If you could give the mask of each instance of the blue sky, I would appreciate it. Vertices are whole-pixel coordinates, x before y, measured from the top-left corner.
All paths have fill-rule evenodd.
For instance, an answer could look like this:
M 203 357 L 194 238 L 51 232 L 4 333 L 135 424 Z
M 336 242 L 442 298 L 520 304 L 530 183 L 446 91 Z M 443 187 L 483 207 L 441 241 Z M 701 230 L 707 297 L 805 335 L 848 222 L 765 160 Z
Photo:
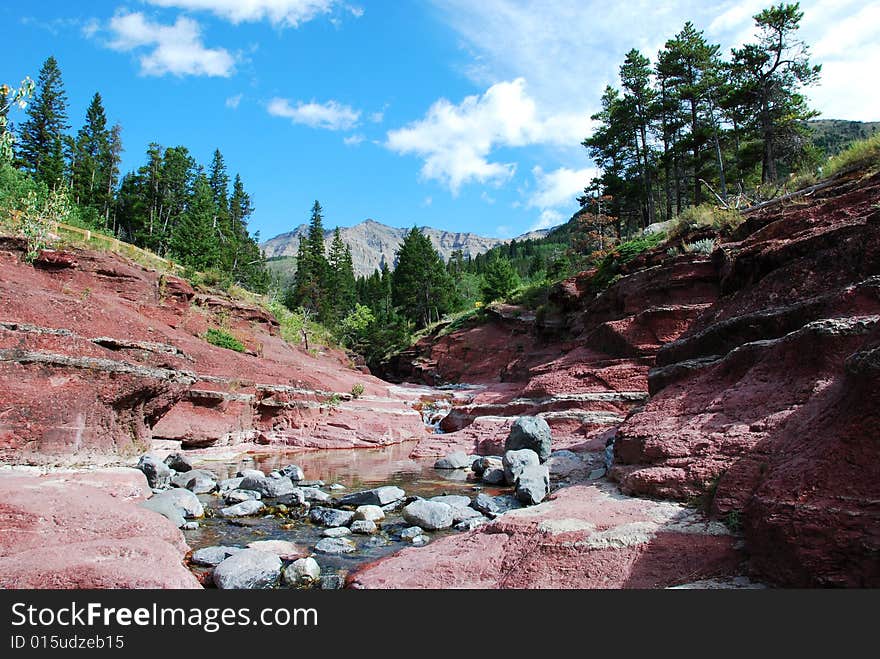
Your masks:
M 232 172 L 239 172 L 257 207 L 251 225 L 266 239 L 305 222 L 314 199 L 322 201 L 328 226 L 349 226 L 369 217 L 395 226 L 421 225 L 505 237 L 565 221 L 576 209 L 575 197 L 591 176 L 592 166 L 579 144 L 587 134 L 604 84 L 616 84 L 616 71 L 626 51 L 635 46 L 651 57 L 689 18 L 726 51 L 750 39 L 753 15 L 770 0 L 607 3 L 589 0 L 198 0 L 44 1 L 5 3 L 0 8 L 7 56 L 0 61 L 0 82 L 16 83 L 27 75 L 35 78 L 44 59 L 52 53 L 59 60 L 70 101 L 70 121 L 77 130 L 93 92 L 101 91 L 110 120 L 123 125 L 123 172 L 139 167 L 149 142 L 186 146 L 206 165 L 216 147 L 222 151 Z M 823 84 L 808 94 L 826 118 L 880 120 L 880 86 L 871 83 L 880 67 L 880 2 L 861 0 L 806 0 L 802 36 L 811 46 L 815 61 L 824 65 Z

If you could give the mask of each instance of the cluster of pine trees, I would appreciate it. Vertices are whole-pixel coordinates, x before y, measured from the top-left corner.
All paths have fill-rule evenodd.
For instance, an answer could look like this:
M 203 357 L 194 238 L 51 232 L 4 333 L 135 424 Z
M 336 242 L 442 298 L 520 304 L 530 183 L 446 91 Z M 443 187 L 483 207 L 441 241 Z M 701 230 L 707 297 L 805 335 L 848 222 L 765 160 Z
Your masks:
M 608 85 L 601 98 L 601 110 L 591 118 L 600 125 L 583 143 L 602 173 L 589 184 L 579 202 L 584 209 L 609 219 L 618 240 L 628 231 L 678 216 L 685 208 L 709 201 L 717 203 L 757 185 L 775 183 L 779 178 L 818 159 L 805 121 L 817 115 L 810 110 L 801 89 L 817 82 L 821 67 L 810 64 L 808 47 L 796 37 L 803 14 L 797 3 L 773 6 L 756 15 L 757 41 L 732 50 L 728 59 L 723 59 L 719 45 L 710 43 L 690 21 L 666 43 L 653 62 L 635 48 L 628 53 L 620 69 L 621 90 Z
M 64 191 L 76 209 L 76 223 L 101 231 L 175 260 L 194 271 L 215 273 L 218 282 L 235 283 L 257 292 L 266 292 L 270 281 L 257 236 L 251 236 L 247 226 L 254 207 L 238 174 L 231 185 L 222 154 L 217 149 L 207 173 L 184 146 L 165 148 L 155 143 L 149 145 L 146 165 L 120 179 L 122 145 L 120 125 L 109 126 L 101 94 L 94 93 L 82 127 L 74 135 L 69 134 L 68 99 L 57 60 L 50 56 L 41 68 L 33 97 L 27 105 L 26 118 L 18 128 L 12 164 L 28 184 L 38 186 L 44 191 Z M 4 90 L 0 90 L 0 108 L 5 118 L 10 106 Z M 15 129 L 4 122 L 6 132 Z

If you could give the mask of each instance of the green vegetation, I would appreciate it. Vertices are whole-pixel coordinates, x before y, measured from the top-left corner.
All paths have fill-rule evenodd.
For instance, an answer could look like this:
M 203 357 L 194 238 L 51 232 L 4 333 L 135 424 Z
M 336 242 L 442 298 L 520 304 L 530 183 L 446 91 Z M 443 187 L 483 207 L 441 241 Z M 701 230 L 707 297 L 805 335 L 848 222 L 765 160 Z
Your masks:
M 824 176 L 830 177 L 842 171 L 858 167 L 869 169 L 872 173 L 880 170 L 880 132 L 869 138 L 853 143 L 838 155 L 829 159 L 826 165 L 821 170 Z
M 708 238 L 684 245 L 683 248 L 686 253 L 711 254 L 714 249 L 715 242 L 714 239 Z
M 711 228 L 720 233 L 728 233 L 737 227 L 743 220 L 742 215 L 736 210 L 722 208 L 709 204 L 704 204 L 699 206 L 688 208 L 674 220 L 673 224 L 668 233 L 669 240 L 677 240 L 700 228 Z
M 71 241 L 114 251 L 131 252 L 119 240 L 154 253 L 157 260 L 138 252 L 138 258 L 162 269 L 175 269 L 169 258 L 194 271 L 218 272 L 217 280 L 225 287 L 236 285 L 261 293 L 268 290 L 270 280 L 256 235 L 251 236 L 246 224 L 254 209 L 238 175 L 231 185 L 222 154 L 216 150 L 208 170 L 199 165 L 184 146 L 165 148 L 153 142 L 148 148 L 146 165 L 120 179 L 121 127 L 109 124 L 100 93 L 94 93 L 82 126 L 75 134 L 69 134 L 68 102 L 58 62 L 50 56 L 42 66 L 36 85 L 26 78 L 18 90 L 0 85 L 0 224 L 27 237 L 29 259 L 58 222 L 87 231 L 81 235 L 62 226 Z M 23 107 L 28 98 L 25 121 L 17 128 L 17 139 L 8 122 L 8 112 L 13 106 Z
M 243 343 L 230 333 L 225 330 L 217 328 L 209 328 L 204 335 L 204 339 L 209 343 L 215 346 L 235 351 L 240 353 L 245 352 L 245 347 Z
M 362 383 L 358 383 L 352 386 L 351 393 L 353 399 L 358 399 L 365 393 L 365 387 Z

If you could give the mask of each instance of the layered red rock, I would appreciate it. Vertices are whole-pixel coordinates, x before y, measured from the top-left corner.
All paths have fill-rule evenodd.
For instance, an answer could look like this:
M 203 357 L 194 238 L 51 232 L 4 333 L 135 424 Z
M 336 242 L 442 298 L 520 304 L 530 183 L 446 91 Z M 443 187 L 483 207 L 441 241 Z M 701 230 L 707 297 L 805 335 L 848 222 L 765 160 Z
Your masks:
M 188 548 L 181 532 L 166 518 L 136 505 L 150 493 L 142 472 L 129 469 L 51 474 L 40 476 L 6 471 L 0 472 L 0 516 L 5 522 L 0 538 L 0 587 L 25 589 L 44 588 L 58 589 L 81 588 L 200 588 L 199 583 L 183 563 Z
M 195 290 L 184 279 L 150 270 L 117 255 L 81 250 L 43 252 L 35 266 L 24 263 L 22 241 L 6 238 L 0 240 L 0 399 L 0 458 L 11 462 L 108 461 L 131 458 L 149 449 L 153 437 L 178 442 L 185 448 L 224 446 L 256 441 L 283 446 L 334 447 L 384 444 L 420 437 L 425 430 L 408 397 L 390 397 L 388 384 L 359 371 L 341 351 L 310 353 L 281 339 L 276 318 L 260 307 L 216 293 Z M 209 327 L 223 327 L 246 345 L 244 354 L 211 345 L 202 337 Z M 365 394 L 355 401 L 350 394 L 357 384 Z

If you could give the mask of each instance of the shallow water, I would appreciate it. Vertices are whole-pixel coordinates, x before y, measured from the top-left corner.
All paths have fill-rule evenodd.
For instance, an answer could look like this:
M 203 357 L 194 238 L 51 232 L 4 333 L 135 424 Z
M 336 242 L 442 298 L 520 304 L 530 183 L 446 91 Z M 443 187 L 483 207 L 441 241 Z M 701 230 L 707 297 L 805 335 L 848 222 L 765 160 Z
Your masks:
M 493 496 L 510 490 L 467 481 L 464 471 L 438 471 L 433 468 L 434 459 L 411 459 L 409 455 L 415 445 L 411 442 L 378 449 L 327 450 L 323 451 L 250 455 L 228 462 L 204 462 L 195 466 L 213 471 L 222 479 L 234 477 L 240 469 L 255 468 L 267 473 L 291 464 L 298 464 L 304 471 L 306 479 L 325 481 L 324 491 L 337 499 L 351 492 L 395 484 L 408 494 L 426 498 L 447 494 L 465 495 L 473 498 L 481 491 Z M 311 523 L 308 518 L 261 516 L 231 520 L 215 516 L 200 520 L 199 529 L 185 532 L 189 545 L 194 549 L 217 545 L 245 547 L 248 543 L 257 540 L 288 540 L 311 552 L 326 528 Z M 345 555 L 314 554 L 324 574 L 348 572 L 357 566 L 396 552 L 409 544 L 398 537 L 399 532 L 409 526 L 398 512 L 387 513 L 377 534 L 348 536 L 358 547 L 356 553 Z M 227 505 L 217 495 L 199 495 L 206 509 L 216 511 Z M 425 533 L 433 540 L 458 531 L 450 530 Z M 336 482 L 347 489 L 335 491 L 328 488 Z

